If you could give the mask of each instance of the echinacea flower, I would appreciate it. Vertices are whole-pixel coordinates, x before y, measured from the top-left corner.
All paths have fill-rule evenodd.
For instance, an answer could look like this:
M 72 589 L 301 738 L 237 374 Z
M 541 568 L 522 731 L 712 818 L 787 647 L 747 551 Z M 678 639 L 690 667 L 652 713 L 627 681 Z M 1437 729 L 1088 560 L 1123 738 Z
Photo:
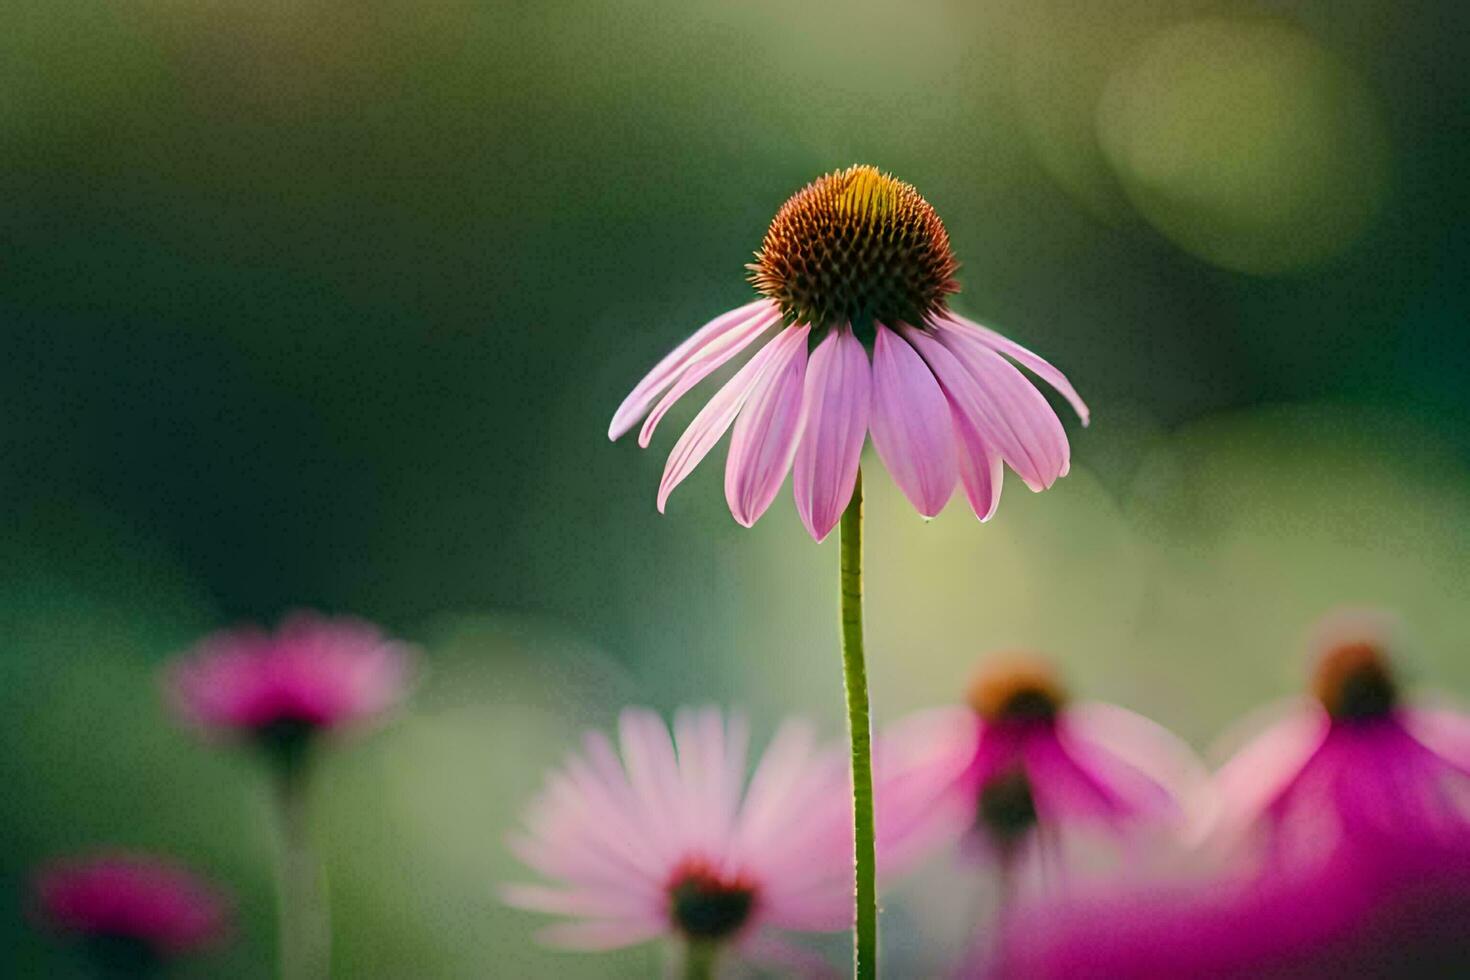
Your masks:
M 879 855 L 898 864 L 945 842 L 960 842 L 965 850 L 996 860 L 1006 870 L 1024 863 L 1044 875 L 1060 857 L 1064 836 L 1075 832 L 1126 835 L 1135 828 L 1171 826 L 1182 832 L 1194 818 L 1206 776 L 1188 748 L 1160 726 L 1120 707 L 1099 703 L 1071 703 L 1047 664 L 1033 657 L 1008 657 L 986 663 L 971 686 L 967 706 L 931 710 L 897 723 L 878 740 Z
M 249 739 L 274 752 L 298 752 L 314 733 L 371 720 L 393 706 L 405 694 L 411 658 L 407 647 L 384 636 L 378 628 L 361 620 L 345 617 L 330 618 L 305 612 L 288 616 L 274 633 L 253 627 L 225 630 L 208 636 L 172 667 L 167 682 L 175 709 L 187 721 L 208 734 Z
M 947 297 L 957 291 L 955 260 L 943 222 L 915 188 L 869 166 L 855 166 L 820 177 L 795 194 L 778 211 L 752 264 L 751 281 L 764 297 L 715 318 L 670 352 L 631 392 L 613 416 L 608 435 L 615 440 L 643 420 L 638 443 L 647 447 L 661 418 L 691 389 L 751 346 L 760 348 L 707 403 L 674 446 L 658 490 L 658 510 L 733 424 L 725 481 L 726 500 L 736 521 L 749 527 L 767 510 L 791 470 L 798 513 L 812 537 L 820 542 L 833 529 L 853 494 L 862 450 L 869 433 L 880 458 L 912 505 L 926 518 L 939 514 L 960 482 L 976 515 L 984 521 L 994 513 L 1001 491 L 1003 461 L 1033 490 L 1043 490 L 1069 471 L 1069 444 L 1061 423 L 1041 392 L 1014 365 L 1027 368 L 1062 394 L 1086 424 L 1089 411 L 1063 374 L 1036 353 L 948 309 Z
M 376 626 L 358 619 L 301 612 L 287 617 L 273 633 L 252 626 L 213 633 L 172 666 L 167 681 L 176 712 L 206 735 L 245 741 L 265 752 L 277 782 L 281 837 L 280 900 L 280 975 L 287 980 L 325 977 L 329 971 L 329 916 L 320 863 L 311 845 L 308 809 L 310 762 L 320 734 L 374 721 L 405 696 L 412 657 L 408 647 L 385 636 Z
M 850 829 L 846 823 L 847 780 L 843 755 L 818 746 L 808 725 L 790 721 L 780 728 L 746 786 L 747 726 L 713 707 L 677 712 L 672 735 L 659 717 L 644 710 L 626 709 L 618 720 L 622 756 L 602 732 L 588 732 L 583 747 L 548 777 L 545 788 L 525 814 L 526 831 L 509 842 L 519 857 L 553 884 L 506 886 L 504 899 L 523 909 L 570 917 L 540 934 L 550 944 L 579 949 L 610 949 L 670 936 L 685 946 L 686 976 L 707 975 L 715 956 L 727 949 L 742 957 L 790 962 L 802 955 L 773 931 L 834 931 L 851 922 L 853 879 Z
M 1399 838 L 1365 850 L 1337 851 L 1325 863 L 1309 868 L 1278 869 L 1266 876 L 1226 875 L 1201 882 L 1114 885 L 1025 907 L 1004 922 L 996 945 L 967 965 L 960 976 L 1040 980 L 1188 978 L 1250 980 L 1338 980 L 1350 978 L 1466 976 L 1470 968 L 1470 839 L 1427 846 Z
M 230 908 L 223 894 L 173 861 L 156 856 L 118 852 L 58 860 L 37 872 L 33 885 L 34 914 L 43 925 L 80 941 L 99 961 L 99 966 L 117 973 L 143 974 L 167 959 L 199 949 L 223 937 L 230 922 Z
M 1362 612 L 1333 615 L 1318 629 L 1313 696 L 1290 703 L 1276 713 L 1280 716 L 1236 753 L 1217 773 L 1221 811 L 1216 841 L 1227 849 L 1253 848 L 1276 863 L 1322 860 L 1339 848 L 1373 849 L 1389 838 L 1402 838 L 1426 845 L 1470 839 L 1470 716 L 1445 708 L 1406 703 L 1391 664 L 1391 625 L 1382 617 Z

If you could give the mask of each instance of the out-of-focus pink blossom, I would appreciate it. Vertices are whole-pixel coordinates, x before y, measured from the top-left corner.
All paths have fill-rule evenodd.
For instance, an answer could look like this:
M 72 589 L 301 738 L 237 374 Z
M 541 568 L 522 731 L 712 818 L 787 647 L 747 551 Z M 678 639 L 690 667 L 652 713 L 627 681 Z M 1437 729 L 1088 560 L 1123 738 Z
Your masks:
M 626 709 L 619 720 L 620 752 L 602 732 L 587 733 L 582 750 L 549 775 L 544 789 L 525 814 L 525 831 L 509 841 L 517 856 L 551 883 L 506 885 L 503 898 L 517 907 L 569 918 L 540 933 L 545 942 L 571 948 L 607 950 L 669 935 L 695 945 L 729 947 L 743 957 L 809 968 L 820 962 L 779 937 L 778 931 L 837 931 L 851 926 L 853 895 L 852 837 L 846 814 L 850 790 L 844 754 L 818 744 L 810 726 L 790 721 L 780 728 L 746 785 L 747 726 L 713 708 L 679 710 L 671 733 L 659 717 L 644 710 Z
M 1113 888 L 1020 908 L 1006 919 L 996 950 L 971 963 L 962 975 L 993 978 L 1149 980 L 1156 978 L 1338 980 L 1342 978 L 1451 977 L 1470 973 L 1470 840 L 1420 847 L 1399 838 L 1364 847 L 1340 847 L 1319 863 L 1257 875 L 1235 875 L 1209 883 L 1186 886 Z
M 274 633 L 250 626 L 218 632 L 205 638 L 195 649 L 172 665 L 166 680 L 171 699 L 181 717 L 205 732 L 224 735 L 271 737 L 285 733 L 300 734 L 371 720 L 398 702 L 406 691 L 411 659 L 408 649 L 365 621 L 344 617 L 331 618 L 304 612 L 288 616 Z
M 1389 838 L 1424 846 L 1455 845 L 1470 838 L 1470 717 L 1450 709 L 1405 703 L 1393 672 L 1388 628 L 1380 618 L 1343 613 L 1330 618 L 1318 631 L 1313 696 L 1278 708 L 1276 720 L 1242 747 L 1217 773 L 1221 812 L 1215 840 L 1228 853 L 1248 852 L 1274 865 L 1323 861 L 1343 846 L 1362 848 Z
M 41 869 L 35 877 L 33 892 L 35 913 L 45 926 L 79 937 L 136 942 L 159 957 L 188 952 L 221 938 L 228 926 L 231 911 L 223 894 L 169 859 L 121 852 L 59 860 Z
M 901 865 L 944 843 L 962 842 L 966 848 L 1013 864 L 1036 856 L 1043 869 L 1057 864 L 1063 836 L 1076 831 L 1119 837 L 1144 828 L 1186 830 L 1207 788 L 1207 775 L 1184 743 L 1150 720 L 1109 704 L 1069 702 L 1050 668 L 1033 657 L 995 660 L 980 671 L 966 706 L 931 710 L 900 722 L 881 735 L 877 746 L 879 854 L 883 866 Z

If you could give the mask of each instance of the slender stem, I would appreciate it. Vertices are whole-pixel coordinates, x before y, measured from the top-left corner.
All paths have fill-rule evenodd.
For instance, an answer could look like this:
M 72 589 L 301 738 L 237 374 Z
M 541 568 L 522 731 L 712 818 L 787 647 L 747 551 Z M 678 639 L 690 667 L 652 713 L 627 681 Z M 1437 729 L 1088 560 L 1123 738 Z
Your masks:
M 279 774 L 279 800 L 281 827 L 281 852 L 279 876 L 279 967 L 281 980 L 325 980 L 329 975 L 330 947 L 330 928 L 321 865 L 311 845 L 308 800 L 308 766 L 300 762 L 282 768 Z
M 860 980 L 873 980 L 877 975 L 877 922 L 873 777 L 872 773 L 870 708 L 864 656 L 862 605 L 862 514 L 863 510 L 862 475 L 859 471 L 853 494 L 840 522 L 840 613 L 844 675 L 851 756 L 856 894 L 854 942 L 854 976 Z
M 715 974 L 715 964 L 719 950 L 717 943 L 710 941 L 702 941 L 690 939 L 685 944 L 682 976 L 684 980 L 712 980 Z

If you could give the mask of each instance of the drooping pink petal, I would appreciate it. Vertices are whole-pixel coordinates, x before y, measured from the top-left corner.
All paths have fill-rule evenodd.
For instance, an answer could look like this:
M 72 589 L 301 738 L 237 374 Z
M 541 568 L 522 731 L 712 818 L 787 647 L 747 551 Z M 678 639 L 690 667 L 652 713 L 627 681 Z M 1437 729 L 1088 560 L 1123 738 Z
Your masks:
M 760 310 L 755 315 L 711 341 L 689 361 L 682 374 L 647 417 L 640 431 L 638 441 L 640 448 L 646 448 L 650 443 L 657 425 L 668 411 L 690 390 L 723 365 L 745 349 L 779 320 L 780 314 L 774 309 Z
M 638 919 L 621 919 L 617 920 L 591 920 L 560 923 L 542 928 L 536 935 L 537 940 L 547 945 L 592 952 L 618 949 L 648 941 L 665 931 L 665 927 L 657 921 Z
M 872 401 L 870 427 L 876 451 L 902 491 L 923 517 L 936 516 L 950 499 L 958 476 L 955 432 L 949 405 L 932 372 L 912 347 L 885 326 L 877 324 L 872 369 Z
M 762 347 L 711 399 L 689 425 L 670 453 L 658 491 L 657 510 L 663 514 L 670 494 L 698 465 L 729 428 L 769 364 L 785 348 L 780 343 L 783 333 Z
M 869 421 L 871 368 L 865 348 L 848 328 L 831 331 L 813 353 L 807 371 L 805 399 L 808 420 L 796 456 L 793 484 L 798 514 L 814 540 L 821 542 L 837 523 L 850 500 L 856 479 Z
M 980 520 L 987 521 L 994 515 L 1000 500 L 1003 478 L 1002 458 L 985 435 L 987 424 L 983 403 L 985 392 L 974 378 L 945 346 L 922 330 L 906 328 L 903 335 L 922 356 L 935 375 L 948 401 L 954 417 L 960 478 L 973 511 Z
M 1423 706 L 1401 709 L 1400 716 L 1405 727 L 1415 738 L 1463 772 L 1470 773 L 1470 716 L 1450 708 L 1437 706 Z
M 950 324 L 974 333 L 990 348 L 1009 357 L 1028 369 L 1050 385 L 1067 400 L 1079 417 L 1084 427 L 1090 422 L 1090 411 L 1065 375 L 1046 360 L 1023 346 L 995 331 L 957 314 L 950 313 L 939 321 Z
M 740 524 L 749 528 L 762 515 L 777 495 L 795 456 L 798 442 L 805 421 L 804 396 L 809 325 L 789 327 L 771 343 L 773 347 L 779 346 L 769 366 L 756 382 L 734 426 L 726 469 L 725 494 L 732 514 Z
M 908 866 L 940 846 L 955 842 L 974 822 L 977 787 L 967 774 L 975 755 L 980 728 L 976 715 L 967 708 L 942 708 L 923 712 L 902 720 L 880 732 L 875 744 L 875 786 L 878 865 L 886 874 Z
M 1038 389 L 1015 367 L 969 332 L 950 328 L 937 331 L 936 336 L 956 357 L 973 378 L 980 396 L 974 403 L 982 414 L 983 434 L 992 442 L 1006 461 L 1032 490 L 1039 491 L 1050 486 L 1069 469 L 1070 451 L 1065 432 L 1057 416 Z
M 1314 704 L 1294 701 L 1290 711 L 1276 711 L 1280 718 L 1234 754 L 1215 774 L 1214 782 L 1219 808 L 1215 834 L 1221 846 L 1237 846 L 1246 834 L 1258 828 L 1258 821 L 1286 794 L 1308 766 L 1309 761 L 1321 748 L 1330 728 L 1329 718 Z
M 1178 807 L 1184 822 L 1182 828 L 1191 839 L 1197 839 L 1206 830 L 1215 813 L 1214 788 L 1204 767 L 1192 750 L 1175 735 L 1149 719 L 1117 706 L 1098 702 L 1071 705 L 1067 714 L 1065 734 L 1077 752 L 1092 746 L 1123 763 L 1162 791 L 1172 805 Z M 1145 787 L 1141 793 L 1123 792 L 1145 805 L 1150 798 L 1161 799 Z
M 768 299 L 760 299 L 720 315 L 695 332 L 661 360 L 634 388 L 615 412 L 609 430 L 609 439 L 616 440 L 633 427 L 663 390 L 673 383 L 683 369 L 712 341 L 717 339 L 725 332 L 744 322 L 761 310 L 773 305 Z
M 627 890 L 600 889 L 583 886 L 571 889 L 532 884 L 517 883 L 504 885 L 498 889 L 499 897 L 507 904 L 523 910 L 563 916 L 576 916 L 600 919 L 617 919 L 627 917 L 633 905 L 632 896 Z M 655 909 L 662 897 L 659 890 L 651 888 L 644 893 L 645 904 Z

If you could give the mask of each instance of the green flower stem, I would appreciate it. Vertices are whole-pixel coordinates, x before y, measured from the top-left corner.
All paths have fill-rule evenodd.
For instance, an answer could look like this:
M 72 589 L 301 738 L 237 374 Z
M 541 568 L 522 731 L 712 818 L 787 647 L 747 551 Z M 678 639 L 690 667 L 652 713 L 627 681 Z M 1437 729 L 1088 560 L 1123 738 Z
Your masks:
M 278 775 L 281 840 L 279 880 L 279 967 L 281 980 L 325 980 L 330 974 L 330 925 L 321 864 L 311 845 L 308 800 L 308 766 L 298 759 L 296 764 L 283 767 Z
M 703 941 L 691 939 L 685 942 L 682 980 L 712 980 L 715 974 L 715 965 L 719 950 L 718 944 L 712 941 Z
M 856 892 L 854 943 L 854 976 L 860 980 L 874 980 L 877 975 L 877 921 L 873 779 L 872 775 L 870 710 L 864 654 L 862 610 L 862 475 L 859 471 L 850 501 L 840 521 L 840 613 L 844 675 L 851 756 Z

